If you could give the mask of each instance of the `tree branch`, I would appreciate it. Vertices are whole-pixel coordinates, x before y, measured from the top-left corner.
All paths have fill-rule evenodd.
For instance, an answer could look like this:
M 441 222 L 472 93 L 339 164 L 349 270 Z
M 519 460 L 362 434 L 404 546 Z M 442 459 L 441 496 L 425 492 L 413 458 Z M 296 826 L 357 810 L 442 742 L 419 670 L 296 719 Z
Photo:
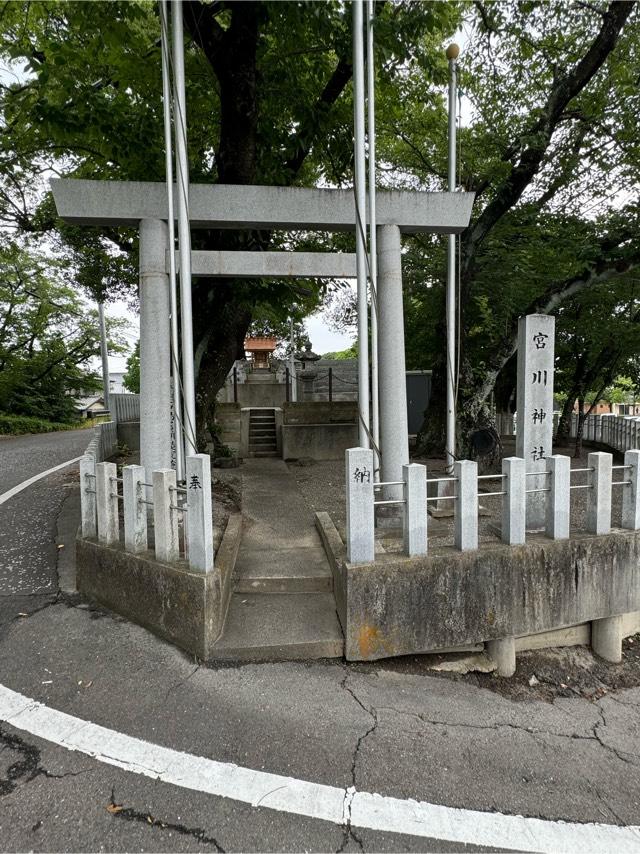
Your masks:
M 197 0 L 187 0 L 183 5 L 183 21 L 192 39 L 203 51 L 208 61 L 218 77 L 218 70 L 223 60 L 221 54 L 225 37 L 225 30 L 219 23 L 216 16 L 220 10 L 219 3 L 207 4 Z
M 589 272 L 550 285 L 545 292 L 531 302 L 521 314 L 550 314 L 563 302 L 584 290 L 607 282 L 624 272 L 631 272 L 640 268 L 640 246 L 625 259 L 611 260 L 597 264 Z M 496 377 L 517 350 L 517 329 L 518 317 L 516 317 L 507 336 L 487 363 L 493 366 L 479 390 L 478 395 L 479 400 L 486 400 L 494 387 Z
M 539 169 L 549 145 L 553 134 L 567 106 L 576 95 L 580 93 L 602 66 L 616 45 L 621 30 L 632 10 L 634 3 L 627 0 L 621 0 L 610 4 L 603 16 L 602 26 L 587 52 L 571 71 L 555 81 L 539 117 L 521 137 L 532 140 L 521 154 L 518 162 L 473 226 L 468 229 L 464 238 L 464 265 L 467 271 L 471 268 L 475 250 L 498 221 L 519 199 Z
M 298 132 L 289 139 L 288 147 L 294 149 L 294 154 L 286 161 L 285 166 L 286 171 L 295 177 L 299 171 L 316 138 L 322 119 L 341 94 L 352 77 L 353 71 L 352 64 L 344 57 L 339 60 L 337 65 L 310 113 L 314 118 L 312 124 L 300 128 Z

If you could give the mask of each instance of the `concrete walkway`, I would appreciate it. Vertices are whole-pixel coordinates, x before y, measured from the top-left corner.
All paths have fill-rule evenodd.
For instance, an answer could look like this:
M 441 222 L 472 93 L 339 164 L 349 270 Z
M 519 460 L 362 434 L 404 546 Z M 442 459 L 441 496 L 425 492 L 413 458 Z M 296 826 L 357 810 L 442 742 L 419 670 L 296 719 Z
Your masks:
M 217 647 L 217 658 L 288 659 L 338 657 L 343 653 L 343 639 L 336 614 L 331 571 L 315 525 L 313 512 L 306 503 L 295 480 L 282 459 L 246 459 L 242 467 L 243 489 L 243 533 L 237 561 L 233 595 L 223 636 Z

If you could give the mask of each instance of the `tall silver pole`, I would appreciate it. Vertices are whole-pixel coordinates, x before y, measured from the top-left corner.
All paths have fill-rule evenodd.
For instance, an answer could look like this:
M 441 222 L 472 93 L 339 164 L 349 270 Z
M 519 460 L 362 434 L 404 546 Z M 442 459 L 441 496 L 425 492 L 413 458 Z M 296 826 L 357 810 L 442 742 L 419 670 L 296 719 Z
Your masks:
M 456 298 L 455 265 L 456 236 L 450 233 L 448 240 L 446 303 L 446 327 L 447 331 L 446 370 L 446 444 L 445 449 L 447 470 L 451 471 L 455 460 L 456 446 L 455 377 L 456 353 Z M 459 46 L 452 43 L 447 49 L 446 54 L 449 64 L 450 77 L 449 84 L 448 119 L 448 191 L 453 192 L 456 188 L 456 105 L 457 71 L 456 60 L 459 54 Z
M 295 351 L 294 328 L 294 321 L 292 316 L 290 319 L 290 366 L 289 370 L 290 374 L 291 390 L 291 402 L 297 402 L 297 386 L 295 366 Z
M 178 229 L 182 346 L 182 366 L 185 424 L 185 452 L 187 456 L 197 453 L 195 432 L 196 428 L 193 337 L 191 279 L 191 246 L 189 216 L 189 179 L 187 149 L 187 132 L 182 5 L 182 0 L 174 0 L 171 4 L 174 84 L 174 106 L 176 149 L 177 160 L 176 165 L 178 205 Z
M 110 382 L 108 358 L 108 351 L 106 327 L 103 304 L 99 301 L 98 306 L 100 341 L 101 361 L 102 365 L 103 391 L 104 409 L 110 410 Z
M 377 265 L 376 206 L 376 151 L 375 128 L 375 77 L 374 54 L 374 0 L 367 0 L 366 18 L 367 28 L 367 116 L 369 203 L 369 250 L 371 313 L 371 378 L 372 432 L 375 449 L 380 447 L 378 350 Z M 377 464 L 376 479 L 379 479 L 380 461 L 378 457 Z
M 356 218 L 357 307 L 358 323 L 358 387 L 359 409 L 359 446 L 365 448 L 369 448 L 369 359 L 366 248 L 366 186 L 365 163 L 365 96 L 364 73 L 363 28 L 363 0 L 353 0 L 353 73 L 354 95 L 354 139 Z
M 173 380 L 173 399 L 174 433 L 176 460 L 176 474 L 179 481 L 184 480 L 184 453 L 180 388 L 176 269 L 175 258 L 175 223 L 173 189 L 173 167 L 171 125 L 171 92 L 169 68 L 169 49 L 167 5 L 166 0 L 160 0 L 162 69 L 166 183 L 167 185 L 169 258 L 170 270 L 169 274 L 171 325 L 171 372 Z

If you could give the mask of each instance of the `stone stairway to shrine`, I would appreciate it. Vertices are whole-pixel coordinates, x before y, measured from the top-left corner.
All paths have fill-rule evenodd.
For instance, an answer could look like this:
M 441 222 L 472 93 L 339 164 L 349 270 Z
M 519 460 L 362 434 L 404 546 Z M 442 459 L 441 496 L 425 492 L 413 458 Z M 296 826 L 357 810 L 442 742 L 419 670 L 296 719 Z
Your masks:
M 275 415 L 275 409 L 258 408 L 250 410 L 249 433 L 249 457 L 278 457 Z
M 313 511 L 306 505 L 293 476 L 283 461 L 278 459 L 245 459 L 241 470 L 243 482 L 243 532 L 235 567 L 233 590 L 224 630 L 212 653 L 212 660 L 292 660 L 342 657 L 344 644 L 342 632 L 337 618 L 331 571 L 318 533 L 315 528 Z

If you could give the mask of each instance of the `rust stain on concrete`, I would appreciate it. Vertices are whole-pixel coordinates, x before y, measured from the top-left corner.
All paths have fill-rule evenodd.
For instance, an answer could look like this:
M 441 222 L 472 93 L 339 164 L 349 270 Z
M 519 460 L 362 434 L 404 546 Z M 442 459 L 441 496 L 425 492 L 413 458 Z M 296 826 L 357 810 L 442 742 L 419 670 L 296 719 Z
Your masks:
M 378 656 L 381 650 L 386 656 L 394 655 L 393 645 L 388 640 L 380 631 L 378 627 L 365 623 L 358 629 L 358 646 L 362 659 L 367 659 Z

